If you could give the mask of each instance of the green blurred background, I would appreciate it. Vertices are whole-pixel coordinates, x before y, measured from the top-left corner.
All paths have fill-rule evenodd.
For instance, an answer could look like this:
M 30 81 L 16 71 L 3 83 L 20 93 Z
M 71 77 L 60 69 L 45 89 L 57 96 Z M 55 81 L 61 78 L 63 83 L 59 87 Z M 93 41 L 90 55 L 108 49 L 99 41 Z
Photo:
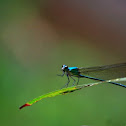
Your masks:
M 0 4 L 1 8 L 0 25 L 0 83 L 1 86 L 0 91 L 0 100 L 1 98 L 0 107 L 0 126 L 51 126 L 49 125 L 59 126 L 126 126 L 126 112 L 125 108 L 126 104 L 125 98 L 126 94 L 126 89 L 116 86 L 108 84 L 99 85 L 91 87 L 66 95 L 43 100 L 29 107 L 19 110 L 19 107 L 23 104 L 32 99 L 43 94 L 59 89 L 66 83 L 67 79 L 66 77 L 61 78 L 55 75 L 62 73 L 61 68 L 62 64 L 65 64 L 69 66 L 88 67 L 93 66 L 113 64 L 115 63 L 126 62 L 126 56 L 125 52 L 126 48 L 126 35 L 125 37 L 126 28 L 125 1 L 119 2 L 110 0 L 95 2 L 97 1 L 88 2 L 88 0 L 83 1 L 79 0 L 70 2 L 57 0 L 49 1 L 51 0 L 25 1 L 21 0 L 15 1 L 1 1 Z M 81 79 L 80 84 L 95 82 L 87 79 Z

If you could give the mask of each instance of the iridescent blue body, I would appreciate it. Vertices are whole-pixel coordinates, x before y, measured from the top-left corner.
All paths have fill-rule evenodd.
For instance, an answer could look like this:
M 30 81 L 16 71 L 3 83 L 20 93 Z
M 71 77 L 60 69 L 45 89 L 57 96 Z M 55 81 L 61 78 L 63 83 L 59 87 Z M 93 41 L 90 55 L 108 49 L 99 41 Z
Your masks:
M 65 73 L 68 79 L 68 82 L 66 83 L 64 87 L 66 86 L 67 87 L 70 81 L 69 77 L 71 77 L 74 81 L 73 85 L 75 85 L 76 80 L 73 77 L 73 76 L 78 78 L 78 80 L 77 85 L 79 82 L 79 78 L 86 78 L 95 80 L 100 81 L 105 81 L 107 79 L 115 79 L 119 77 L 126 77 L 126 63 L 122 63 L 118 64 L 110 65 L 102 66 L 92 67 L 86 68 L 70 67 L 69 67 L 66 65 L 62 65 L 62 68 L 63 74 L 58 76 L 64 76 Z M 93 73 L 95 73 L 95 76 L 99 75 L 98 76 L 103 78 L 101 79 L 97 78 L 85 75 L 85 74 L 88 74 L 89 75 Z M 124 85 L 119 83 L 111 82 L 107 82 L 113 84 L 123 87 L 125 87 L 126 89 L 126 85 Z M 111 77 L 112 75 L 113 77 L 113 78 Z M 83 73 L 84 75 L 82 75 Z

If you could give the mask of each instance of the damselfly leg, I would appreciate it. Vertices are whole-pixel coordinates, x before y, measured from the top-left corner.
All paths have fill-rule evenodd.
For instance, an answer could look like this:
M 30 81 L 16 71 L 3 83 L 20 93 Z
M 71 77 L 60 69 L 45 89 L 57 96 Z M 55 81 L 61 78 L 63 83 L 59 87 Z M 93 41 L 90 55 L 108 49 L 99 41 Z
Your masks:
M 80 77 L 78 77 L 77 85 L 78 85 Z
M 76 80 L 71 76 L 70 76 L 73 80 L 74 81 L 72 86 L 75 86 Z
M 68 73 L 66 73 L 68 80 L 68 81 L 61 89 L 66 87 L 67 88 L 70 81 Z
M 63 70 L 63 74 L 57 74 L 57 76 L 59 76 L 63 77 L 65 73 Z

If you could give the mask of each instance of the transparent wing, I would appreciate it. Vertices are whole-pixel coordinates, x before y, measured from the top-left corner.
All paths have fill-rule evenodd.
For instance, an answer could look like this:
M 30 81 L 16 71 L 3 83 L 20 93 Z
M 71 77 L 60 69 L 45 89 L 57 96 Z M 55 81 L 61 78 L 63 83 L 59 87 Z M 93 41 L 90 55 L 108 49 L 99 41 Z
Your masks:
M 91 76 L 97 78 L 105 79 L 105 80 L 118 78 L 125 77 L 126 77 L 126 63 L 119 63 L 121 64 L 116 64 L 110 65 L 100 66 L 85 68 L 79 68 L 79 70 L 80 74 L 85 75 Z

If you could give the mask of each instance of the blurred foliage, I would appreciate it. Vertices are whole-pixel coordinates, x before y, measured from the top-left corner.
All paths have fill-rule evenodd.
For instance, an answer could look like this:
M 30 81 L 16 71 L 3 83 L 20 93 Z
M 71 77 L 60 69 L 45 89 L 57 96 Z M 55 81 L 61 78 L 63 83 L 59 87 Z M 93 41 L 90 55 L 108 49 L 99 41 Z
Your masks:
M 21 104 L 28 101 L 36 96 L 39 96 L 53 90 L 57 90 L 65 84 L 68 78 L 61 78 L 56 76 L 56 74 L 60 73 L 62 64 L 65 64 L 69 66 L 87 67 L 95 65 L 102 65 L 116 63 L 120 62 L 124 62 L 125 57 L 120 56 L 101 49 L 98 45 L 93 45 L 86 41 L 80 42 L 81 40 L 75 38 L 71 39 L 65 38 L 55 42 L 55 44 L 53 40 L 48 43 L 44 43 L 45 41 L 38 40 L 39 42 L 37 44 L 37 38 L 34 44 L 30 43 L 34 36 L 38 36 L 38 31 L 35 35 L 31 34 L 28 37 L 29 38 L 29 44 L 28 42 L 27 35 L 25 31 L 19 32 L 14 29 L 21 30 L 14 24 L 18 22 L 18 24 L 22 23 L 29 16 L 35 18 L 34 14 L 37 13 L 37 7 L 32 4 L 28 1 L 1 1 L 2 13 L 0 26 L 3 28 L 1 29 L 0 52 L 0 94 L 1 101 L 0 106 L 0 124 L 3 126 L 11 126 L 9 125 L 18 126 L 35 126 L 35 125 L 39 126 L 43 125 L 48 126 L 52 125 L 57 126 L 76 126 L 87 125 L 92 126 L 96 125 L 103 126 L 122 126 L 126 125 L 125 116 L 126 118 L 126 112 L 125 108 L 126 104 L 125 97 L 126 93 L 126 89 L 117 86 L 106 84 L 95 86 L 91 88 L 87 88 L 83 90 L 59 97 L 52 99 L 44 100 L 27 109 L 24 109 L 21 111 L 18 109 Z M 81 79 L 80 84 L 93 82 L 91 80 L 85 79 Z M 38 49 L 40 47 L 39 43 L 42 43 L 42 48 Z M 29 29 L 30 34 L 31 33 L 32 29 Z M 42 54 L 38 57 L 37 57 L 39 53 Z M 41 49 L 41 52 L 36 52 Z M 30 24 L 30 17 L 28 21 Z M 13 25 L 9 27 L 12 23 Z M 14 36 L 11 34 L 13 32 Z M 41 32 L 40 36 L 43 34 Z M 31 58 L 34 54 L 35 56 Z M 21 35 L 24 33 L 24 36 Z

